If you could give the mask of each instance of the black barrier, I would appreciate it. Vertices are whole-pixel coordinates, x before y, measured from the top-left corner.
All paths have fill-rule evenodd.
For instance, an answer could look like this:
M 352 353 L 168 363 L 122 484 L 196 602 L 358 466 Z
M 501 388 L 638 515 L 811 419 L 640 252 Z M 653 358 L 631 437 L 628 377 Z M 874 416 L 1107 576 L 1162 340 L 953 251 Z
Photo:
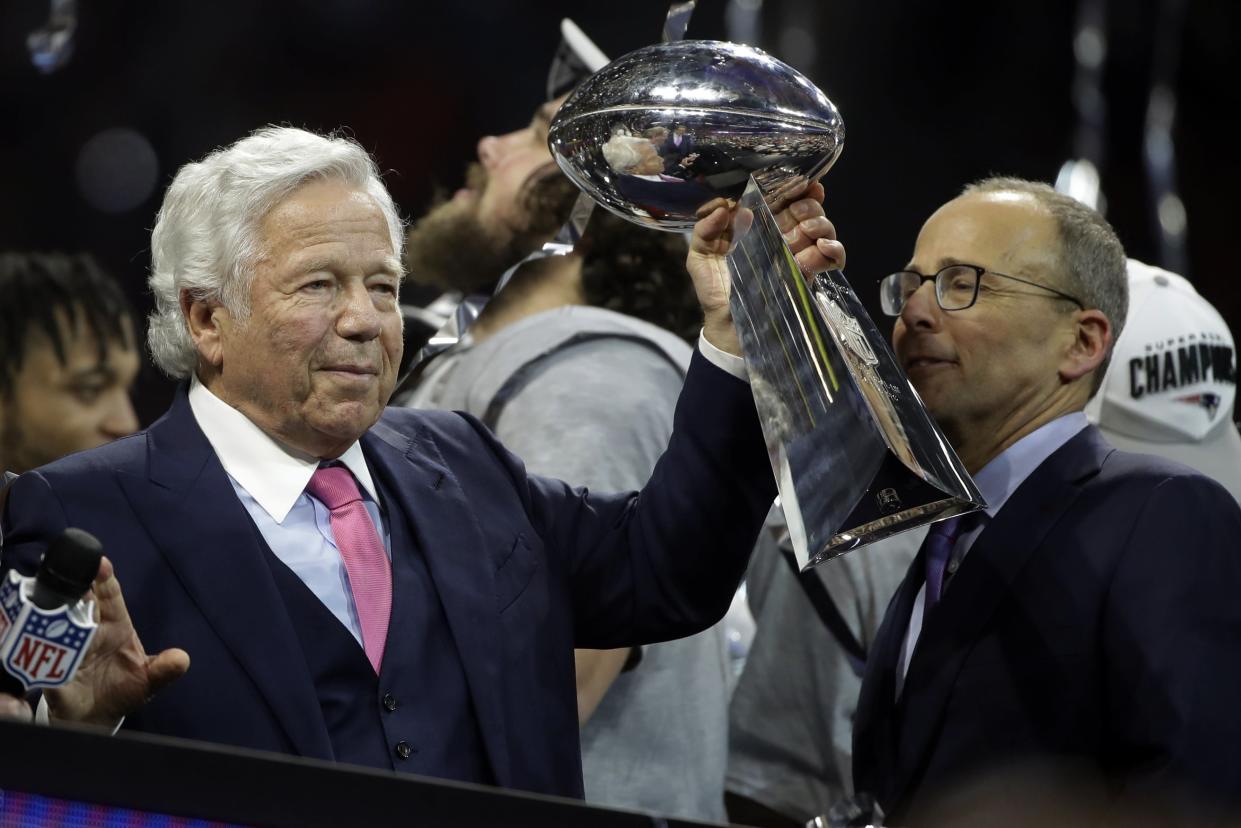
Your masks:
M 326 826 L 333 828 L 376 825 L 480 827 L 515 826 L 588 826 L 602 828 L 673 828 L 706 824 L 587 805 L 579 801 L 525 793 L 170 738 L 136 734 L 105 735 L 96 730 L 71 727 L 45 727 L 0 720 L 0 825 L 17 825 L 19 805 L 28 815 L 47 805 L 41 798 L 54 798 L 61 815 L 69 803 L 146 812 L 158 824 L 169 824 L 159 818 L 176 817 L 275 828 Z

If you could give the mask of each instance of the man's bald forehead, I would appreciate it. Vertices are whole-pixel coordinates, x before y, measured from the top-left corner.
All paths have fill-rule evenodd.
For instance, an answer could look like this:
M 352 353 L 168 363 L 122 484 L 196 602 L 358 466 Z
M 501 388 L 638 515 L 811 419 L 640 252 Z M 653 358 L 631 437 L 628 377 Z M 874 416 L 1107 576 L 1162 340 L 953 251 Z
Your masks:
M 1061 255 L 1061 242 L 1055 217 L 1039 199 L 1030 193 L 1009 190 L 968 191 L 945 204 L 930 217 L 923 228 L 924 232 L 936 222 L 949 223 L 961 232 L 960 241 L 963 247 L 976 248 L 978 242 L 988 242 L 995 258 L 990 262 L 970 261 L 970 249 L 947 249 L 936 268 L 961 263 L 1008 268 L 1015 275 L 1047 277 L 1058 268 Z M 959 226 L 968 222 L 968 227 Z

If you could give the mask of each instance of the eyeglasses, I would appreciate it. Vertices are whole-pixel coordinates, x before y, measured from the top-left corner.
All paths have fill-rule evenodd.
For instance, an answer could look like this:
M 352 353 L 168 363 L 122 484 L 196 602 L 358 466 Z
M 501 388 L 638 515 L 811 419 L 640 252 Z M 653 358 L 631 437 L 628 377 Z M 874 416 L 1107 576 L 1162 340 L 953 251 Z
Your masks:
M 908 300 L 926 281 L 934 281 L 936 299 L 940 308 L 946 311 L 964 310 L 975 304 L 978 296 L 981 277 L 985 273 L 1040 288 L 1074 303 L 1084 311 L 1084 305 L 1076 298 L 1048 286 L 989 270 L 975 265 L 955 264 L 945 267 L 933 275 L 926 275 L 910 270 L 898 271 L 883 278 L 880 282 L 881 309 L 889 316 L 899 316 Z

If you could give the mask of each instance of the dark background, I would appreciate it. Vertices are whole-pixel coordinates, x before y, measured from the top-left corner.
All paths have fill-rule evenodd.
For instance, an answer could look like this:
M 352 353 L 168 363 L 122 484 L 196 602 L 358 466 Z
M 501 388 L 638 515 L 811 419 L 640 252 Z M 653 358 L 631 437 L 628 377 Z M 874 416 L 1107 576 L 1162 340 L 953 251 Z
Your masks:
M 0 248 L 90 250 L 123 282 L 143 316 L 151 306 L 145 288 L 149 235 L 162 192 L 178 166 L 269 122 L 325 130 L 343 127 L 375 154 L 399 205 L 408 217 L 424 210 L 437 186 L 454 190 L 480 136 L 522 126 L 540 100 L 561 17 L 569 14 L 613 57 L 658 39 L 667 4 L 648 0 L 613 3 L 356 0 L 309 2 L 80 0 L 75 52 L 63 70 L 44 76 L 31 65 L 25 37 L 47 20 L 47 2 L 2 0 L 0 21 Z M 805 72 L 839 105 L 849 130 L 844 155 L 825 180 L 828 210 L 849 250 L 849 274 L 860 294 L 869 296 L 875 278 L 905 263 L 922 220 L 966 182 L 994 172 L 1053 181 L 1062 162 L 1078 154 L 1072 96 L 1075 1 L 934 3 L 929 0 L 700 0 L 688 36 L 723 39 L 737 22 L 751 21 L 749 40 Z M 1241 167 L 1231 120 L 1240 105 L 1241 3 L 1185 0 L 1184 31 L 1167 39 L 1181 50 L 1174 76 L 1179 105 L 1175 135 L 1179 186 L 1188 218 L 1187 274 L 1236 331 L 1241 331 L 1241 294 L 1232 283 Z M 1142 132 L 1158 31 L 1169 32 L 1158 16 L 1169 0 L 1111 2 L 1103 83 L 1108 119 L 1101 146 L 1107 213 L 1130 254 L 1159 265 L 1155 218 L 1142 163 Z M 91 138 L 116 127 L 135 131 L 150 144 L 148 160 L 105 148 L 89 165 Z M 163 410 L 172 385 L 148 365 L 135 400 L 144 424 Z M 87 198 L 87 179 L 132 195 L 124 209 L 102 210 Z

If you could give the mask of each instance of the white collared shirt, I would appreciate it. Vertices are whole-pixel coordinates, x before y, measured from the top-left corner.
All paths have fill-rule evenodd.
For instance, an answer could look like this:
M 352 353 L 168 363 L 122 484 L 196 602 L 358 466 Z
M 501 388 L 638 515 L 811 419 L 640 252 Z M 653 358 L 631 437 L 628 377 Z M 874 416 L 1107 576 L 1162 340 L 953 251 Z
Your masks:
M 304 491 L 319 464 L 319 459 L 287 448 L 270 437 L 242 413 L 217 397 L 195 378 L 190 381 L 189 404 L 196 421 L 213 448 L 237 494 L 273 553 L 288 566 L 361 643 L 361 628 L 346 571 L 331 529 L 329 509 Z M 391 557 L 391 542 L 374 483 L 359 443 L 355 441 L 338 460 L 357 478 L 365 507 Z
M 192 379 L 188 399 L 193 415 L 229 476 L 250 494 L 276 523 L 282 523 L 297 499 L 304 491 L 321 460 L 281 445 L 269 436 L 240 411 L 227 404 L 206 388 L 195 375 Z M 351 471 L 367 495 L 377 502 L 378 496 L 359 443 L 355 441 L 337 461 Z
M 987 506 L 983 512 L 984 517 L 972 530 L 958 537 L 949 560 L 947 572 L 949 576 L 955 573 L 974 542 L 989 522 L 998 513 L 1015 490 L 1052 454 L 1090 424 L 1084 412 L 1078 411 L 1060 417 L 1047 423 L 1019 440 L 987 464 L 974 478 Z M 907 671 L 921 631 L 925 606 L 925 582 L 920 589 L 912 609 L 906 634 L 898 660 L 895 695 L 899 698 Z
M 700 333 L 698 344 L 698 349 L 709 362 L 733 376 L 744 381 L 748 382 L 748 373 L 744 358 L 721 350 L 708 341 L 704 333 Z

